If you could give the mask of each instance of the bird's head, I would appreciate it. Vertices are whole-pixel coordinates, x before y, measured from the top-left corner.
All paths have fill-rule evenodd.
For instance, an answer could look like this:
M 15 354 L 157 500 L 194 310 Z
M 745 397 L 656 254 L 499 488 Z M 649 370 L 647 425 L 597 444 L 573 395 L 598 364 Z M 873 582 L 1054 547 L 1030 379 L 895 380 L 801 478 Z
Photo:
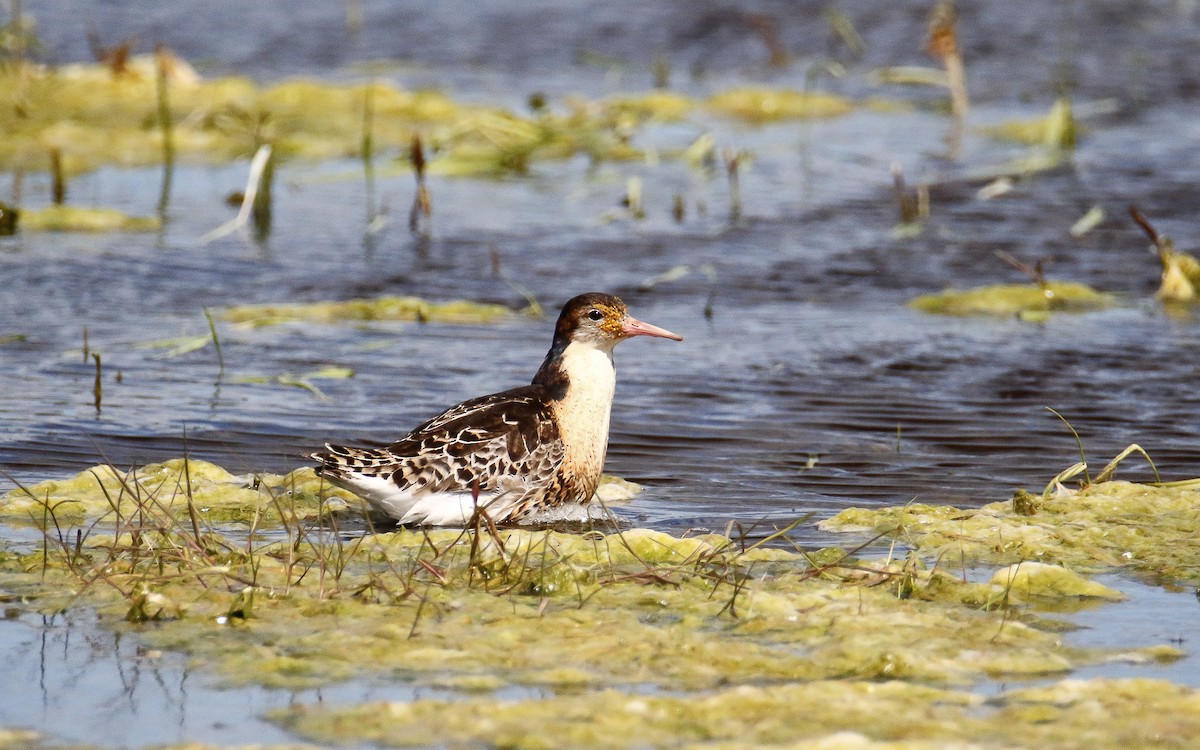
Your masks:
M 650 336 L 682 341 L 682 337 L 664 329 L 641 321 L 631 316 L 625 303 L 617 297 L 609 294 L 592 292 L 574 297 L 565 304 L 556 324 L 555 342 L 563 344 L 574 342 L 587 344 L 610 351 L 617 343 L 635 336 Z

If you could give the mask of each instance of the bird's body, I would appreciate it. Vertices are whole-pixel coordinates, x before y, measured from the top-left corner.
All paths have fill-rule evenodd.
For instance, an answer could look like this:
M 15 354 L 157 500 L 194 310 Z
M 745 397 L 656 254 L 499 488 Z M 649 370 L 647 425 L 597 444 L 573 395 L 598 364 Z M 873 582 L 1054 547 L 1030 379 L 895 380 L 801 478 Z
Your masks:
M 629 336 L 646 335 L 682 340 L 676 335 L 630 317 L 623 302 L 612 295 L 590 293 L 573 298 L 565 305 L 557 323 L 552 347 L 530 385 L 466 401 L 422 424 L 385 449 L 366 449 L 327 445 L 328 453 L 315 454 L 318 474 L 364 498 L 373 509 L 402 524 L 465 526 L 481 511 L 493 522 L 511 522 L 560 505 L 589 503 L 598 484 L 607 449 L 610 410 L 615 387 L 612 347 Z

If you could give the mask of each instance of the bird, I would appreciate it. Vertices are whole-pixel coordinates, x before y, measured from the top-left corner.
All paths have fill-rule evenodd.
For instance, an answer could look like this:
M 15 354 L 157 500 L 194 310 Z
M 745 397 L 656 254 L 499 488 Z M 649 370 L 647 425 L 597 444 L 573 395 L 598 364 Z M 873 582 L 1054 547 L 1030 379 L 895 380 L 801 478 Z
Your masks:
M 551 346 L 531 384 L 468 400 L 426 421 L 389 446 L 379 449 L 326 444 L 326 452 L 312 453 L 318 476 L 363 498 L 371 510 L 400 525 L 466 527 L 485 517 L 494 524 L 517 523 L 551 509 L 589 503 L 598 485 L 607 450 L 611 408 L 615 387 L 614 346 L 631 337 L 644 336 L 682 341 L 682 336 L 632 317 L 624 301 L 609 293 L 589 292 L 566 301 L 557 320 Z

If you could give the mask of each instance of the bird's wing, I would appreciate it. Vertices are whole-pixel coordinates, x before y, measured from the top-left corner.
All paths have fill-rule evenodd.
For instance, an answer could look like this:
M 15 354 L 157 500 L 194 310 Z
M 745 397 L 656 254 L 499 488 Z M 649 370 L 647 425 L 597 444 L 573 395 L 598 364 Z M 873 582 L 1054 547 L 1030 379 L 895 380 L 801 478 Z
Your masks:
M 542 479 L 550 481 L 564 458 L 564 447 L 542 386 L 532 385 L 470 400 L 453 407 L 421 425 L 385 449 L 369 450 L 329 446 L 329 453 L 316 456 L 326 472 L 353 472 L 370 476 L 386 476 L 400 489 L 414 493 L 470 491 L 477 485 L 481 493 L 512 490 L 519 484 L 531 489 Z

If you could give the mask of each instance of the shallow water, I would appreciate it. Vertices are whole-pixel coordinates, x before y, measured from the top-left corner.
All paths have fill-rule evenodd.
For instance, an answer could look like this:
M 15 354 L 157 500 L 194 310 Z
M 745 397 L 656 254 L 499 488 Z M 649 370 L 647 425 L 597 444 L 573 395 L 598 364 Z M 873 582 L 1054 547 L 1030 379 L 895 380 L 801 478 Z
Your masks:
M 149 650 L 139 646 L 136 636 L 106 630 L 87 612 L 75 612 L 65 618 L 26 615 L 0 620 L 0 650 L 9 684 L 23 686 L 0 705 L 0 726 L 39 729 L 62 741 L 109 747 L 136 747 L 185 742 L 225 745 L 286 743 L 295 739 L 276 725 L 261 719 L 266 712 L 296 704 L 348 705 L 381 701 L 453 700 L 460 695 L 452 691 L 421 688 L 376 677 L 310 690 L 288 690 L 251 687 L 223 688 L 213 676 L 180 655 Z M 1172 642 L 1189 651 L 1196 604 L 1192 594 L 1175 593 L 1106 575 L 1100 580 L 1127 593 L 1131 599 L 1121 606 L 1100 606 L 1071 614 L 1067 619 L 1083 627 L 1064 636 L 1069 644 L 1119 650 Z M 1072 676 L 1144 677 L 1200 687 L 1200 670 L 1193 655 L 1170 664 L 1112 663 L 1078 669 Z M 497 699 L 518 700 L 545 697 L 547 690 L 509 687 L 492 695 Z M 1034 684 L 1037 680 L 999 682 L 977 686 L 984 695 Z
M 298 325 L 246 331 L 218 322 L 225 365 L 220 371 L 212 347 L 171 358 L 143 343 L 208 331 L 203 311 L 246 302 L 303 301 L 396 293 L 524 305 L 516 281 L 552 310 L 575 293 L 595 289 L 620 293 L 639 317 L 681 333 L 686 342 L 639 341 L 622 345 L 608 470 L 648 486 L 622 514 L 668 532 L 829 514 L 849 505 L 930 502 L 976 504 L 1006 498 L 1014 487 L 1038 488 L 1078 458 L 1075 439 L 1046 406 L 1069 419 L 1097 467 L 1134 441 L 1148 450 L 1165 479 L 1199 476 L 1196 313 L 1168 314 L 1152 297 L 1159 269 L 1124 207 L 1134 202 L 1184 250 L 1194 250 L 1200 72 L 1193 61 L 1199 14 L 1191 4 L 1017 4 L 960 9 L 976 125 L 1045 113 L 1061 83 L 1080 104 L 1113 98 L 1116 110 L 1089 117 L 1072 165 L 1020 181 L 1000 199 L 980 200 L 977 174 L 1025 152 L 968 129 L 955 155 L 948 150 L 949 120 L 925 108 L 892 114 L 866 109 L 836 121 L 748 127 L 717 119 L 647 129 L 638 142 L 678 149 L 708 129 L 720 145 L 752 150 L 754 162 L 742 176 L 742 216 L 731 220 L 727 181 L 677 164 L 537 164 L 529 176 L 496 181 L 430 179 L 435 212 L 430 236 L 413 237 L 404 224 L 412 177 L 381 176 L 377 194 L 394 221 L 370 236 L 359 164 L 286 165 L 280 172 L 273 232 L 262 244 L 236 234 L 204 245 L 198 238 L 232 216 L 222 198 L 244 182 L 245 164 L 177 172 L 167 228 L 161 235 L 24 235 L 0 239 L 0 335 L 22 334 L 26 340 L 0 344 L 1 490 L 99 464 L 139 465 L 188 452 L 236 471 L 288 471 L 325 440 L 382 444 L 451 402 L 528 381 L 548 345 L 552 321 L 521 318 L 485 327 L 430 324 Z M 672 86 L 695 94 L 749 82 L 798 87 L 832 49 L 819 3 L 747 2 L 740 11 L 702 11 L 690 3 L 439 3 L 418 8 L 366 1 L 363 32 L 347 35 L 338 3 L 254 3 L 94 4 L 31 2 L 49 61 L 85 59 L 85 16 L 107 42 L 138 33 L 143 49 L 161 39 L 209 72 L 361 79 L 361 61 L 394 58 L 383 74 L 407 86 L 437 85 L 459 98 L 520 107 L 528 93 L 603 95 L 648 89 L 655 54 L 672 61 Z M 0 623 L 0 645 L 48 675 L 26 714 L 10 705 L 0 721 L 56 730 L 71 691 L 93 693 L 98 728 L 84 739 L 115 745 L 190 739 L 225 741 L 246 735 L 205 723 L 234 704 L 253 715 L 293 697 L 268 691 L 212 692 L 172 655 L 150 660 L 86 622 L 38 624 L 25 617 Z M 1008 319 L 932 317 L 903 307 L 914 295 L 947 287 L 1025 280 L 993 253 L 1048 260 L 1048 273 L 1122 295 L 1117 309 L 1032 323 Z M 842 3 L 869 45 L 844 78 L 819 77 L 820 86 L 847 94 L 927 101 L 928 91 L 870 86 L 864 72 L 883 64 L 923 64 L 924 4 Z M 1117 644 L 1146 626 L 1125 617 L 1151 613 L 1164 639 L 1193 616 L 1194 600 L 1123 583 L 1135 600 L 1073 617 Z M 71 182 L 69 200 L 151 215 L 158 197 L 159 171 L 104 169 Z M 910 182 L 932 181 L 932 219 L 918 237 L 896 238 L 889 165 L 901 163 Z M 318 382 L 325 399 L 295 388 L 238 382 L 243 377 L 307 372 L 331 363 L 354 369 L 353 379 Z M 789 69 L 773 69 L 742 11 L 770 14 L 796 59 Z M 155 706 L 173 721 L 132 737 L 102 720 L 108 710 Z M 645 180 L 647 219 L 632 221 L 617 206 L 632 175 Z M 1152 674 L 1189 681 L 1190 657 L 1175 668 L 1106 666 L 1088 673 Z M 94 365 L 82 354 L 84 327 L 105 371 L 101 409 L 93 405 Z M 1106 209 L 1106 221 L 1078 240 L 1067 229 L 1094 204 Z M 48 179 L 30 174 L 23 189 L 31 206 L 49 201 Z M 1149 479 L 1149 470 L 1132 458 L 1122 478 Z M 683 223 L 670 218 L 676 192 L 688 201 Z M 830 540 L 806 526 L 800 540 L 818 545 Z

